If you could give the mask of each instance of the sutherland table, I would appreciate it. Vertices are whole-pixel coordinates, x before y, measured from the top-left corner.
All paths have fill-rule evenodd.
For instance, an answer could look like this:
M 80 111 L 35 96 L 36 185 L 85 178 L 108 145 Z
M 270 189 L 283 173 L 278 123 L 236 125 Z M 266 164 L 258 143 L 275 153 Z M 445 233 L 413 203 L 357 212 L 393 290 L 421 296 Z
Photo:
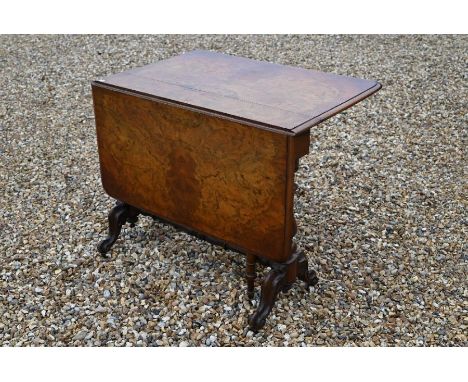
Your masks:
M 263 326 L 279 292 L 288 290 L 297 278 L 311 286 L 318 282 L 316 272 L 308 270 L 307 259 L 293 241 L 296 230 L 293 208 L 295 186 L 294 175 L 300 158 L 309 152 L 310 128 L 360 101 L 380 89 L 381 85 L 376 82 L 258 61 L 207 51 L 194 51 L 95 81 L 92 87 L 102 183 L 105 191 L 118 202 L 109 214 L 109 236 L 97 247 L 103 255 L 109 251 L 126 222 L 134 224 L 141 213 L 174 225 L 192 234 L 246 255 L 247 294 L 253 299 L 256 262 L 272 268 L 262 283 L 260 302 L 249 322 L 252 329 L 257 330 Z

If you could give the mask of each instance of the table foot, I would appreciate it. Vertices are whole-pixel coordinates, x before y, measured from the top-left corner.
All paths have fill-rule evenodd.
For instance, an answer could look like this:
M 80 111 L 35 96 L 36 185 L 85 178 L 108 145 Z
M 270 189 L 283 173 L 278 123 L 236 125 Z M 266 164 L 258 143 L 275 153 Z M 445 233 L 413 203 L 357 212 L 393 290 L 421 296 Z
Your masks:
M 316 272 L 308 269 L 308 262 L 306 257 L 302 251 L 298 251 L 295 245 L 293 245 L 294 252 L 290 259 L 284 263 L 276 263 L 268 261 L 267 265 L 271 267 L 271 270 L 265 278 L 261 288 L 261 295 L 259 304 L 257 309 L 249 321 L 250 328 L 255 332 L 261 329 L 266 323 L 266 319 L 272 310 L 277 297 L 280 292 L 287 292 L 292 286 L 297 279 L 305 282 L 308 288 L 317 284 L 318 280 Z M 261 262 L 259 257 L 257 262 Z
M 303 252 L 300 252 L 297 262 L 297 278 L 300 280 L 305 282 L 308 288 L 312 287 L 318 283 L 318 278 L 317 273 L 313 270 L 309 270 L 308 267 L 308 262 L 306 257 Z
M 249 325 L 252 330 L 256 332 L 264 326 L 267 318 L 273 307 L 278 294 L 284 288 L 288 267 L 286 264 L 273 267 L 265 279 L 262 285 L 259 305 L 256 311 L 249 321 Z
M 117 201 L 116 205 L 111 209 L 108 216 L 109 232 L 108 237 L 99 243 L 97 247 L 98 251 L 104 256 L 108 252 L 109 252 L 112 246 L 116 241 L 121 231 L 122 226 L 127 222 L 131 224 L 132 228 L 138 219 L 139 210 L 132 206 L 123 202 Z

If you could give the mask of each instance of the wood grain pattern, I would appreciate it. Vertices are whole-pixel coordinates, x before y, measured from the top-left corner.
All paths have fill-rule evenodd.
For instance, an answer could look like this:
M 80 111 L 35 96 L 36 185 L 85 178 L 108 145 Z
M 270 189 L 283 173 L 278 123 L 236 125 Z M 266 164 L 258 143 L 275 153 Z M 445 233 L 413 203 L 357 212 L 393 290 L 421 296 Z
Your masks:
M 252 121 L 257 124 L 295 133 L 303 131 L 315 125 L 361 100 L 380 89 L 381 85 L 374 81 L 321 72 L 249 59 L 210 51 L 197 50 L 151 64 L 106 77 L 99 81 L 108 85 L 138 93 L 166 99 L 233 117 L 245 121 Z
M 276 261 L 284 261 L 291 255 L 285 244 L 285 227 L 289 219 L 286 215 L 286 203 L 288 155 L 288 136 L 247 126 L 150 100 L 94 85 L 93 92 L 102 181 L 106 192 L 111 196 L 126 203 L 175 223 L 222 240 L 255 254 Z
M 248 323 L 254 331 L 263 327 L 279 293 L 287 291 L 297 279 L 304 281 L 307 287 L 317 284 L 317 273 L 308 269 L 307 258 L 294 241 L 297 229 L 294 213 L 295 176 L 300 158 L 309 152 L 311 127 L 367 97 L 382 87 L 375 82 L 262 62 L 207 51 L 197 51 L 114 75 L 92 83 L 102 184 L 108 194 L 119 201 L 109 214 L 109 234 L 97 247 L 105 255 L 116 241 L 123 225 L 135 223 L 139 214 L 149 215 L 174 225 L 197 236 L 239 251 L 247 255 L 246 272 L 248 297 L 253 299 L 257 262 L 271 268 L 262 284 L 259 305 Z

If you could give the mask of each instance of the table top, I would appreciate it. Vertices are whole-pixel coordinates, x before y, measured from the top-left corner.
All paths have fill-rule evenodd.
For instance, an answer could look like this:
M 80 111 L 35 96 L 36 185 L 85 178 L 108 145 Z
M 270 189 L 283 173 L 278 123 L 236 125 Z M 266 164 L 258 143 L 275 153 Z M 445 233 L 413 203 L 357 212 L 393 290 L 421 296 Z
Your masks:
M 378 82 L 260 61 L 209 51 L 197 50 L 107 77 L 92 83 L 99 86 L 106 86 L 173 103 L 247 123 L 281 131 L 288 134 L 297 134 L 344 110 L 367 97 L 382 87 Z

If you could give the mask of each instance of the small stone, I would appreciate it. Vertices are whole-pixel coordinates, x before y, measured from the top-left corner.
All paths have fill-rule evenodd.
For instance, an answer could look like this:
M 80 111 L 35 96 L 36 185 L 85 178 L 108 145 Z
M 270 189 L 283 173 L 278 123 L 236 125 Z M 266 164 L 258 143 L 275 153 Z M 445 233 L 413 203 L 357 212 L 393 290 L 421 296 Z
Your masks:
M 85 339 L 88 334 L 88 331 L 86 330 L 82 330 L 78 332 L 73 338 L 73 340 L 81 340 Z

